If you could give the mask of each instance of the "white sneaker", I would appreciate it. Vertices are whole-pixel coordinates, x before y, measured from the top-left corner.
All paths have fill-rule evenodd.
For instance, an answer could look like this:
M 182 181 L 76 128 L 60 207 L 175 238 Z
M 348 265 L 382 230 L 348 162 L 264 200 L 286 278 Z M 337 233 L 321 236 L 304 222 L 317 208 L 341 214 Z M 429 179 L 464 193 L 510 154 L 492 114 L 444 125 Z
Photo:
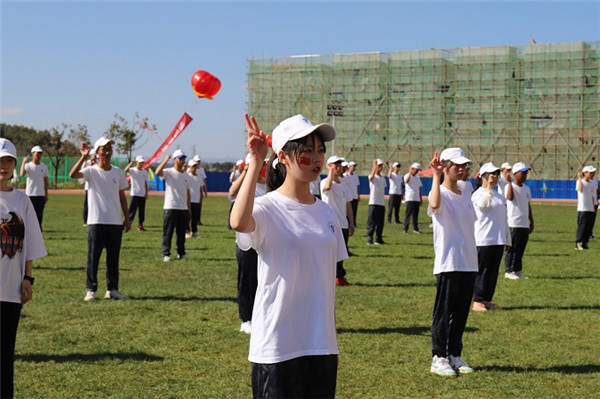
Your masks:
M 514 272 L 509 272 L 505 273 L 505 279 L 518 280 L 519 278 L 519 276 Z
M 188 261 L 189 259 L 184 255 L 179 255 L 178 253 L 177 257 L 177 261 L 178 260 Z
M 584 250 L 583 245 L 581 242 L 577 242 L 575 246 L 575 250 Z
M 473 369 L 462 359 L 458 356 L 449 355 L 449 363 L 452 368 L 457 372 L 461 374 L 466 374 L 473 373 Z
M 190 232 L 189 232 L 185 234 L 185 238 L 188 239 L 192 237 L 192 233 Z
M 106 299 L 112 299 L 127 300 L 131 299 L 129 297 L 121 293 L 117 290 L 107 290 L 104 297 Z
M 84 301 L 89 302 L 95 301 L 96 297 L 96 293 L 93 291 L 89 291 L 89 289 L 86 293 L 86 296 L 84 297 Z
M 251 334 L 251 321 L 247 321 L 242 323 L 241 322 L 240 332 L 243 332 L 247 334 Z
M 458 374 L 456 372 L 449 363 L 447 358 L 443 357 L 438 357 L 437 355 L 433 357 L 430 372 L 441 376 L 450 377 L 454 377 Z
M 528 279 L 529 277 L 525 275 L 524 275 L 519 271 L 514 273 L 518 276 L 519 279 Z
M 166 255 L 163 257 L 163 262 L 169 262 L 170 260 L 170 256 Z

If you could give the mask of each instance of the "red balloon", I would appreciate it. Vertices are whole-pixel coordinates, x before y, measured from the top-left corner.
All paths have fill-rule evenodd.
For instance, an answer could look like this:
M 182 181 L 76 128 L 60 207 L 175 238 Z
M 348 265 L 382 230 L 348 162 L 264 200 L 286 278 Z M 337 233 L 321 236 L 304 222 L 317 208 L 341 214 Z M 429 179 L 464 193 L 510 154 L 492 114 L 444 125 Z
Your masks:
M 204 98 L 211 99 L 217 94 L 221 87 L 221 83 L 219 79 L 213 75 L 208 72 L 203 70 L 199 70 L 193 74 L 191 81 L 192 87 L 196 95 L 200 98 Z

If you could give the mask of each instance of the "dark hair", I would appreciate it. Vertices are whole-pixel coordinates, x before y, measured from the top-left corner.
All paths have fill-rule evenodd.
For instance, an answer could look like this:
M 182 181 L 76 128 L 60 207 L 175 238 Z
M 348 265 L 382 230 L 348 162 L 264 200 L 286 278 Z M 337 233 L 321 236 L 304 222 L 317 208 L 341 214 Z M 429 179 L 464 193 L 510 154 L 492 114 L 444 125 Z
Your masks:
M 285 165 L 279 162 L 274 169 L 272 165 L 277 156 L 277 155 L 274 151 L 267 164 L 266 183 L 267 187 L 267 191 L 273 191 L 280 187 L 285 180 L 287 172 Z M 313 133 L 296 140 L 289 141 L 283 146 L 282 150 L 286 156 L 295 158 L 298 163 L 301 154 L 305 151 L 309 144 L 309 138 L 316 133 Z M 325 144 L 320 136 L 317 133 L 316 135 L 325 148 Z

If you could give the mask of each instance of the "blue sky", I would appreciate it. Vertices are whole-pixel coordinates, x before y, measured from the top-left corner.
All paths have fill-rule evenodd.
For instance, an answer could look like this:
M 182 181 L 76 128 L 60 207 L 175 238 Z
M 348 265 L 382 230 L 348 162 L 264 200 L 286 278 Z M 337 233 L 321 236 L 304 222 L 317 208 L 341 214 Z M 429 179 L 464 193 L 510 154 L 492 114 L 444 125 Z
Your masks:
M 332 1 L 328 2 L 256 1 L 50 1 L 0 0 L 1 58 L 0 75 L 2 122 L 46 129 L 65 123 L 86 125 L 93 139 L 100 137 L 108 128 L 117 113 L 131 120 L 136 112 L 149 118 L 164 139 L 184 111 L 195 119 L 174 145 L 189 153 L 194 149 L 206 160 L 242 158 L 245 147 L 243 115 L 246 107 L 245 83 L 248 59 L 282 57 L 294 55 L 343 53 L 528 44 L 533 37 L 539 43 L 600 40 L 600 1 L 554 1 L 465 1 Z M 190 86 L 191 75 L 199 69 L 210 71 L 222 81 L 222 89 L 213 100 L 197 100 Z M 149 157 L 162 142 L 151 136 L 137 152 Z

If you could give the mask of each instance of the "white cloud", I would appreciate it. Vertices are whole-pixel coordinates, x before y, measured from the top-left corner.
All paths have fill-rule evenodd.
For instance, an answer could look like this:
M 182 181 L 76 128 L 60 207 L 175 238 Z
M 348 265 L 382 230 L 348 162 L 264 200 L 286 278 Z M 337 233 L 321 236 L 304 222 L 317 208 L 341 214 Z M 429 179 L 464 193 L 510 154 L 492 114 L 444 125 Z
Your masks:
M 8 107 L 2 109 L 2 115 L 9 116 L 13 116 L 23 114 L 25 113 L 25 109 L 21 107 Z

